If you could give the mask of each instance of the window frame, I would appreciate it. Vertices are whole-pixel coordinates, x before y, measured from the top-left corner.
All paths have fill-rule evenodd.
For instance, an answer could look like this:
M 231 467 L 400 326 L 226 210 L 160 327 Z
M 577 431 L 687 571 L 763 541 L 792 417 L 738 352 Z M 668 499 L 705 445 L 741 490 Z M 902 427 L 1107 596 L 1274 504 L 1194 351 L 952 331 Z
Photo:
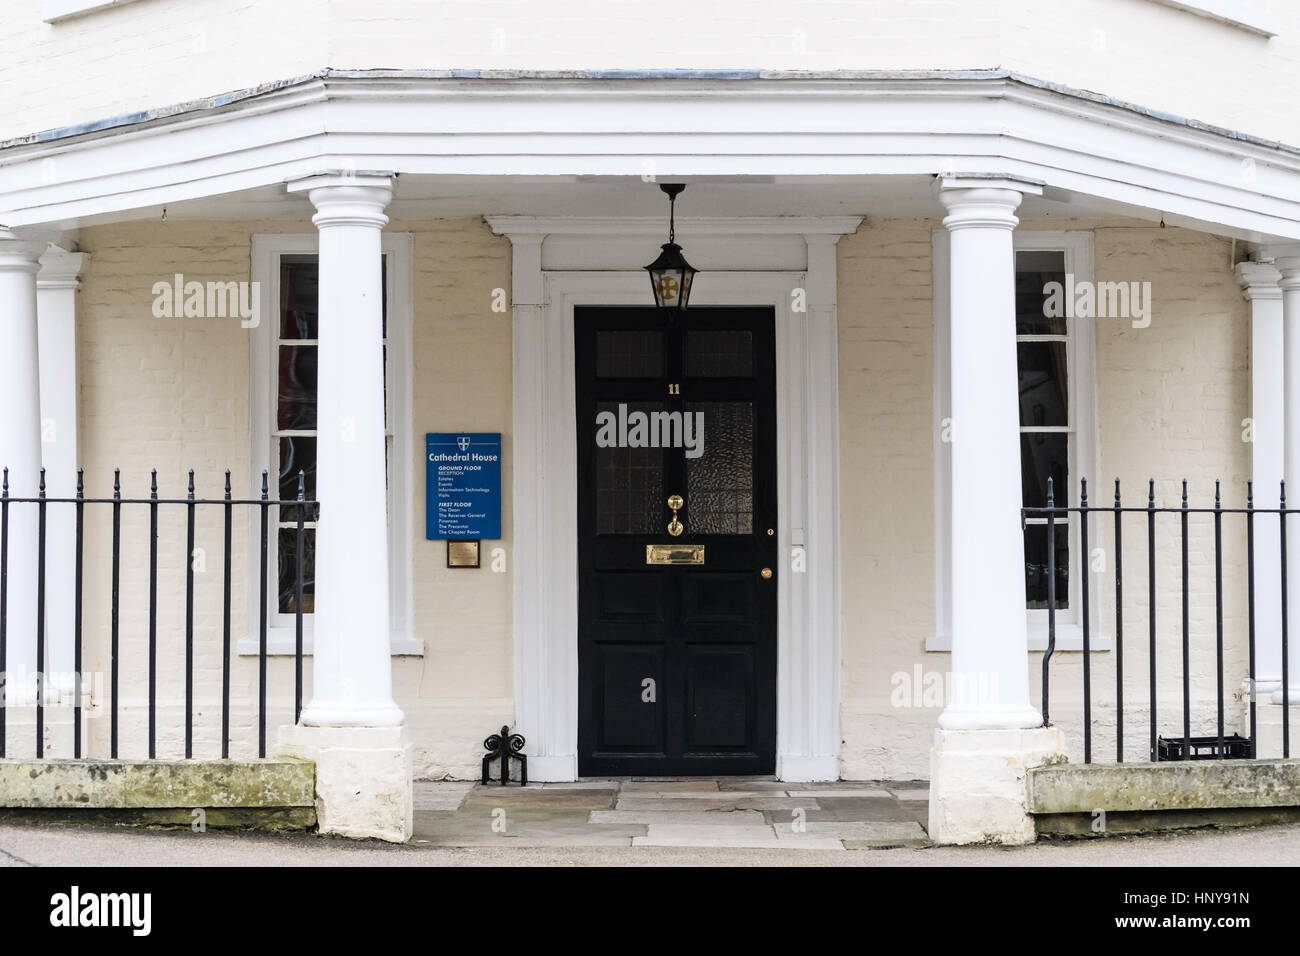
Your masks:
M 389 603 L 391 654 L 423 656 L 425 643 L 414 636 L 412 537 L 414 499 L 412 402 L 413 278 L 413 239 L 410 233 L 384 233 L 381 238 L 382 253 L 386 256 L 387 336 L 386 386 L 388 430 L 391 434 L 391 458 L 388 470 L 389 571 L 390 590 Z M 260 494 L 262 472 L 272 461 L 278 391 L 275 380 L 279 322 L 281 257 L 297 255 L 319 255 L 318 234 L 257 234 L 252 237 L 252 281 L 259 284 L 259 302 L 263 304 L 260 323 L 250 330 L 250 486 L 253 498 Z M 260 518 L 255 507 L 249 516 L 249 636 L 238 642 L 237 652 L 242 655 L 259 654 L 259 574 Z M 268 610 L 268 654 L 291 655 L 295 652 L 295 614 L 281 614 L 274 603 Z M 304 655 L 311 655 L 313 648 L 314 614 L 304 612 Z M 268 595 L 278 594 L 278 578 L 274 558 L 268 561 Z M 278 495 L 278 485 L 272 488 L 272 497 Z
M 124 6 L 136 0 L 43 0 L 41 7 L 41 16 L 44 23 L 57 24 L 73 18 L 100 11 Z
M 1247 0 L 1153 0 L 1158 4 L 1251 32 L 1267 39 L 1279 35 L 1281 28 L 1281 21 L 1278 15 Z
M 936 619 L 933 632 L 926 640 L 927 651 L 951 651 L 951 446 L 943 439 L 943 422 L 951 416 L 950 379 L 950 238 L 945 228 L 932 234 L 934 347 L 935 596 Z M 1095 322 L 1092 316 L 1072 319 L 1068 329 L 1067 358 L 1070 447 L 1070 503 L 1077 505 L 1078 481 L 1082 476 L 1094 480 L 1099 459 L 1095 354 Z M 1014 252 L 1047 251 L 1064 253 L 1066 270 L 1078 282 L 1094 280 L 1093 232 L 1085 230 L 1017 230 L 1013 232 Z M 1056 650 L 1082 650 L 1081 574 L 1071 573 L 1069 609 L 1058 609 L 1056 616 Z M 1100 574 L 1089 574 L 1089 598 L 1092 615 L 1090 646 L 1095 651 L 1110 650 L 1110 636 L 1104 631 L 1100 609 Z M 1045 650 L 1047 641 L 1047 609 L 1026 609 L 1030 650 Z M 1081 566 L 1079 521 L 1071 516 L 1069 544 L 1073 572 Z M 1090 541 L 1099 542 L 1097 518 L 1090 518 Z M 1091 492 L 1100 494 L 1101 488 L 1094 484 Z

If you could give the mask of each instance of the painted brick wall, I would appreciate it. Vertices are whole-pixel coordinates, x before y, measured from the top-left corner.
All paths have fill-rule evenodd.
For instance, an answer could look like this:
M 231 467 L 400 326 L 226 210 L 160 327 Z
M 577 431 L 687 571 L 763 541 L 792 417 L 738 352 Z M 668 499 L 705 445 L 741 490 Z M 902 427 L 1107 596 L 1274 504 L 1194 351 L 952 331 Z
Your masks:
M 1280 16 L 1283 33 L 1271 40 L 1146 0 L 1060 0 L 1047 8 L 1033 0 L 1003 0 L 980 4 L 951 0 L 710 0 L 693 6 L 689 15 L 662 14 L 632 0 L 506 0 L 461 4 L 398 0 L 277 1 L 207 0 L 199 6 L 177 0 L 143 0 L 53 25 L 41 22 L 40 0 L 6 0 L 0 46 L 0 138 L 165 105 L 303 74 L 323 68 L 490 69 L 767 69 L 771 70 L 1007 68 L 1289 143 L 1300 143 L 1300 123 L 1286 95 L 1300 78 L 1300 8 L 1286 0 L 1250 0 Z
M 927 658 L 923 649 L 935 619 L 933 495 L 933 402 L 931 233 L 936 224 L 925 220 L 867 220 L 856 235 L 843 237 L 838 246 L 841 505 L 842 645 L 843 672 L 841 722 L 843 776 L 854 779 L 928 777 L 928 750 L 937 710 L 890 707 L 893 674 L 911 674 L 916 663 L 946 671 L 948 657 Z
M 950 668 L 950 654 L 924 650 L 935 616 L 933 528 L 933 381 L 930 236 L 936 221 L 870 221 L 839 246 L 840 419 L 843 605 L 842 769 L 848 779 L 927 777 L 929 741 L 940 707 L 914 706 L 913 683 Z M 1100 490 L 1109 503 L 1117 476 L 1128 491 L 1127 503 L 1145 504 L 1145 480 L 1155 476 L 1159 501 L 1177 504 L 1177 479 L 1190 478 L 1192 507 L 1213 504 L 1213 479 L 1222 477 L 1225 505 L 1243 505 L 1250 447 L 1241 440 L 1241 420 L 1249 415 L 1249 312 L 1231 271 L 1234 248 L 1229 240 L 1142 222 L 1023 222 L 1021 229 L 1093 229 L 1096 281 L 1151 281 L 1153 312 L 1150 328 L 1136 329 L 1123 319 L 1096 320 L 1098 413 Z M 1213 732 L 1215 685 L 1213 539 L 1208 519 L 1190 521 L 1193 734 Z M 1165 518 L 1158 533 L 1158 643 L 1161 733 L 1181 733 L 1181 606 L 1178 523 Z M 1146 747 L 1145 525 L 1125 523 L 1127 759 L 1138 759 Z M 1225 524 L 1225 684 L 1231 696 L 1246 673 L 1244 530 L 1240 522 Z M 1052 662 L 1052 718 L 1065 729 L 1074 760 L 1082 758 L 1082 655 L 1063 651 Z M 1115 654 L 1093 654 L 1095 753 L 1114 753 Z M 1098 541 L 1105 585 L 1094 619 L 1100 634 L 1113 635 L 1113 539 L 1108 524 Z M 1040 655 L 1029 655 L 1032 701 L 1040 700 Z M 1230 733 L 1241 706 L 1229 698 L 1227 709 Z M 908 693 L 890 699 L 900 684 Z
M 1098 281 L 1151 281 L 1152 317 L 1148 329 L 1120 319 L 1097 319 L 1097 385 L 1101 456 L 1096 494 L 1111 504 L 1114 478 L 1120 478 L 1127 505 L 1145 505 L 1149 478 L 1155 478 L 1158 505 L 1178 506 L 1182 479 L 1188 479 L 1189 507 L 1213 507 L 1215 479 L 1222 480 L 1223 507 L 1244 507 L 1250 471 L 1250 445 L 1243 441 L 1242 420 L 1250 416 L 1249 307 L 1233 277 L 1232 264 L 1242 253 L 1230 240 L 1190 231 L 1126 223 L 1096 225 L 1094 245 Z M 1125 605 L 1124 610 L 1125 759 L 1142 759 L 1148 750 L 1148 636 L 1145 518 L 1124 518 Z M 1189 630 L 1193 735 L 1215 733 L 1215 621 L 1213 528 L 1210 516 L 1189 517 Z M 1157 590 L 1158 730 L 1163 736 L 1182 736 L 1180 528 L 1177 516 L 1166 516 L 1157 524 Z M 1248 674 L 1245 525 L 1241 517 L 1224 518 L 1224 607 L 1226 715 L 1229 733 L 1238 728 L 1241 680 Z M 1052 719 L 1066 730 L 1073 760 L 1082 758 L 1082 658 L 1067 653 L 1052 663 Z M 1092 655 L 1094 754 L 1115 759 L 1115 652 Z M 1102 603 L 1095 620 L 1103 635 L 1114 636 L 1114 521 L 1104 521 L 1094 558 L 1103 574 Z M 1034 655 L 1032 694 L 1039 694 L 1038 655 Z
M 412 460 L 416 507 L 412 519 L 416 635 L 426 641 L 426 657 L 395 658 L 395 691 L 417 741 L 416 770 L 421 776 L 473 775 L 482 737 L 513 717 L 510 575 L 489 569 L 463 571 L 446 570 L 443 543 L 425 541 L 423 434 L 441 428 L 503 431 L 506 441 L 504 484 L 510 484 L 511 335 L 509 314 L 491 312 L 492 289 L 509 288 L 509 247 L 478 220 L 391 223 L 389 230 L 414 234 L 414 428 Z M 220 496 L 223 469 L 232 469 L 236 497 L 249 493 L 249 340 L 236 319 L 157 319 L 151 314 L 152 284 L 181 271 L 187 280 L 241 281 L 249 278 L 251 235 L 260 232 L 311 232 L 309 222 L 147 222 L 87 228 L 81 232 L 82 247 L 92 254 L 79 299 L 79 361 L 82 449 L 89 495 L 111 494 L 113 466 L 122 466 L 124 496 L 147 496 L 150 467 L 158 467 L 161 495 L 184 496 L 186 469 L 197 470 L 200 495 Z M 148 526 L 145 511 L 129 508 L 123 524 L 122 649 L 123 691 L 122 753 L 144 753 L 147 648 Z M 160 753 L 178 753 L 183 728 L 184 514 L 181 508 L 163 509 L 160 536 L 159 687 L 173 691 L 159 711 Z M 196 752 L 215 752 L 220 725 L 221 533 L 219 513 L 198 526 L 198 542 L 206 548 L 206 571 L 196 574 L 196 700 Z M 106 513 L 92 511 L 87 520 L 87 670 L 107 675 L 110 531 Z M 234 749 L 245 753 L 255 737 L 256 657 L 236 657 L 232 676 Z M 234 640 L 248 634 L 247 524 L 237 516 L 234 526 Z M 292 659 L 273 658 L 269 669 L 270 735 L 292 716 Z M 97 716 L 90 722 L 92 746 L 107 748 L 108 718 Z M 503 524 L 508 559 L 510 518 L 507 494 Z
M 932 337 L 930 235 L 937 221 L 870 221 L 839 244 L 843 606 L 843 774 L 849 778 L 924 777 L 937 708 L 892 706 L 896 675 L 947 671 L 949 655 L 923 650 L 934 623 Z M 509 287 L 509 246 L 476 221 L 392 223 L 415 236 L 415 512 L 412 523 L 417 634 L 427 642 L 427 655 L 395 661 L 395 691 L 410 720 L 419 776 L 473 776 L 482 735 L 512 718 L 510 572 L 447 570 L 441 544 L 423 540 L 422 433 L 437 426 L 506 432 L 508 484 L 511 359 L 509 316 L 491 311 L 492 289 Z M 151 285 L 179 271 L 199 281 L 247 279 L 253 232 L 308 232 L 307 223 L 149 223 L 87 228 L 80 237 L 92 257 L 80 296 L 82 454 L 90 494 L 108 493 L 113 465 L 121 465 L 127 494 L 146 491 L 149 467 L 158 466 L 163 494 L 183 492 L 185 468 L 195 467 L 211 494 L 222 469 L 231 467 L 240 494 L 248 471 L 248 341 L 237 321 L 153 318 Z M 1239 502 L 1250 459 L 1239 428 L 1248 411 L 1248 314 L 1231 272 L 1232 244 L 1213 236 L 1126 222 L 1024 223 L 1024 228 L 1094 228 L 1097 280 L 1151 281 L 1155 308 L 1150 329 L 1099 319 L 1097 341 L 1101 474 L 1135 489 L 1149 475 L 1161 478 L 1158 493 L 1167 501 L 1183 474 L 1193 480 L 1193 502 L 1206 503 L 1215 476 L 1225 479 L 1225 501 Z M 183 582 L 182 517 L 164 512 L 160 686 L 179 688 Z M 107 523 L 88 521 L 87 669 L 107 671 Z M 1203 527 L 1192 535 L 1192 564 L 1201 586 L 1193 606 L 1197 710 L 1213 687 L 1213 660 L 1204 642 L 1214 614 L 1205 587 L 1210 541 Z M 1244 672 L 1242 540 L 1228 535 L 1228 687 Z M 1178 660 L 1177 541 L 1162 529 L 1161 659 Z M 219 659 L 211 636 L 198 654 L 199 750 L 215 743 Z M 1078 750 L 1079 654 L 1063 653 L 1054 668 L 1054 714 Z M 147 596 L 147 527 L 141 514 L 123 528 L 129 561 L 123 575 L 123 600 L 138 610 Z M 213 541 L 199 585 L 198 629 L 219 635 L 219 525 L 201 524 L 199 542 Z M 1132 702 L 1145 697 L 1143 589 L 1131 586 L 1125 614 L 1135 633 L 1126 658 Z M 237 736 L 246 741 L 256 692 L 256 659 L 236 658 Z M 147 622 L 134 610 L 123 622 L 123 672 L 143 673 Z M 293 686 L 288 660 L 271 662 L 272 726 L 288 717 Z M 142 687 L 123 685 L 131 704 L 123 724 L 124 755 L 142 752 Z M 1106 733 L 1105 689 L 1113 686 L 1113 655 L 1094 654 L 1099 733 Z M 164 753 L 176 750 L 181 715 L 175 703 L 160 714 Z M 244 570 L 237 564 L 235 620 L 248 621 Z M 1162 673 L 1161 701 L 1173 701 L 1180 675 L 1172 665 Z M 1140 534 L 1128 534 L 1125 559 L 1140 576 Z M 107 719 L 91 720 L 94 745 L 104 746 Z M 247 553 L 243 522 L 235 522 L 236 555 Z M 1130 731 L 1142 746 L 1140 715 L 1130 711 Z M 503 545 L 509 562 L 509 498 Z M 1114 614 L 1104 601 L 1099 621 Z

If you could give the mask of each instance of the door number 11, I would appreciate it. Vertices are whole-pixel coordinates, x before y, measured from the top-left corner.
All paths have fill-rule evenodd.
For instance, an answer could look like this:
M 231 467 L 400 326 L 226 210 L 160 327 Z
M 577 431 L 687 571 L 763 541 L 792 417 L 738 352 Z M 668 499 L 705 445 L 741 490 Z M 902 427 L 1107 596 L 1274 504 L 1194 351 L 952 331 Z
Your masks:
M 668 395 L 680 395 L 680 385 L 676 383 L 670 383 L 668 386 Z

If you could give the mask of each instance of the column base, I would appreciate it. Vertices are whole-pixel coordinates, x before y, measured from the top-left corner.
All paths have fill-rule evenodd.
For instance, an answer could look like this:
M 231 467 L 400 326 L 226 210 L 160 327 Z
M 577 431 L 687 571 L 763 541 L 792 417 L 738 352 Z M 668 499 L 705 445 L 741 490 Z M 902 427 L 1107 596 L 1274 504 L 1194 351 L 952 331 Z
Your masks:
M 1274 702 L 1271 695 L 1263 697 L 1256 707 L 1256 757 L 1269 759 L 1283 757 L 1283 709 L 1279 692 Z M 1292 758 L 1300 756 L 1300 691 L 1289 690 L 1289 707 L 1290 750 Z M 1243 733 L 1248 733 L 1249 727 L 1248 709 L 1243 716 Z
M 413 831 L 412 753 L 405 727 L 331 727 L 298 725 L 281 727 L 276 754 L 312 760 L 316 767 L 316 808 L 319 833 L 359 839 L 373 838 L 398 843 L 409 841 Z
M 1261 701 L 1267 701 L 1279 706 L 1283 705 L 1283 693 L 1280 680 L 1278 684 L 1267 697 L 1261 697 Z M 1292 706 L 1300 702 L 1300 686 L 1292 684 L 1286 688 L 1288 704 Z
M 1034 822 L 1030 814 L 1026 772 L 1031 767 L 1067 760 L 1063 734 L 1055 727 L 1028 729 L 936 730 L 932 747 L 929 816 L 929 835 L 935 843 L 946 845 L 989 843 L 1014 845 L 1032 843 L 1036 838 Z

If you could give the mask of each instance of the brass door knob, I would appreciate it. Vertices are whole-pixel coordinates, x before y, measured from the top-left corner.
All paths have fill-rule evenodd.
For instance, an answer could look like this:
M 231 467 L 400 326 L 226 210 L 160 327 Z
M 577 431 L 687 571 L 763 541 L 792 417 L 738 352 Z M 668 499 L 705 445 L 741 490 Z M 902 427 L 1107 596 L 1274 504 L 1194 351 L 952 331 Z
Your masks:
M 679 495 L 674 494 L 669 497 L 667 503 L 668 507 L 672 510 L 673 516 L 667 528 L 668 532 L 671 536 L 680 536 L 684 530 L 684 526 L 678 521 L 677 512 L 684 506 L 684 499 Z
M 773 574 L 771 568 L 765 567 L 760 572 L 761 577 L 766 580 L 772 578 Z

